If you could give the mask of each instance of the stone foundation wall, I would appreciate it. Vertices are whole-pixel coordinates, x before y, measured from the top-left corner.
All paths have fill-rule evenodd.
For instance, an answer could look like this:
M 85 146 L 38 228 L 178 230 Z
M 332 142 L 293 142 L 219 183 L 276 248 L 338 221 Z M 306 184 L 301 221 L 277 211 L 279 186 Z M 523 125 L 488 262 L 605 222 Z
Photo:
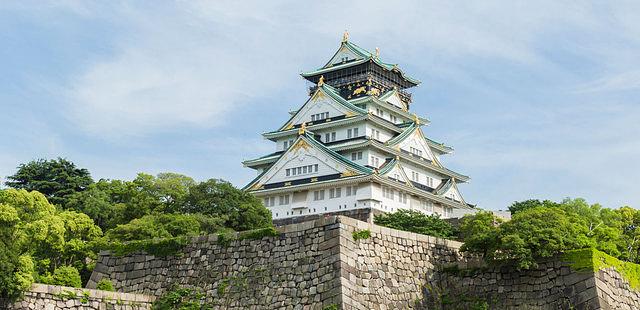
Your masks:
M 599 301 L 593 272 L 575 272 L 566 264 L 556 261 L 540 262 L 538 268 L 519 271 L 512 267 L 498 267 L 476 270 L 453 270 L 436 273 L 425 288 L 425 297 L 424 304 L 442 305 L 446 308 L 455 308 L 460 307 L 467 308 L 484 304 L 488 305 L 490 309 L 599 309 Z
M 419 305 L 424 296 L 423 288 L 440 265 L 457 264 L 462 266 L 477 265 L 481 262 L 464 256 L 459 253 L 460 242 L 391 229 L 343 217 L 341 221 L 341 250 L 340 255 L 342 291 L 343 295 L 343 309 L 405 309 Z M 371 237 L 363 239 L 354 240 L 352 232 L 370 230 Z
M 146 295 L 103 291 L 88 289 L 82 289 L 58 286 L 54 286 L 41 284 L 34 284 L 30 290 L 26 292 L 21 300 L 10 304 L 4 304 L 0 303 L 0 308 L 11 310 L 55 310 L 59 309 L 76 310 L 88 309 L 101 310 L 109 309 L 118 310 L 143 310 L 150 309 L 155 297 Z
M 220 309 L 244 309 L 258 307 L 262 309 L 288 308 L 310 306 L 320 309 L 330 305 L 337 305 L 341 304 L 339 262 L 339 236 L 340 226 L 338 218 L 332 217 L 309 222 L 279 227 L 280 236 L 274 237 L 265 237 L 259 240 L 248 239 L 231 241 L 228 245 L 221 244 L 216 235 L 200 237 L 184 248 L 180 256 L 156 257 L 142 253 L 119 257 L 112 256 L 107 252 L 100 253 L 97 264 L 87 287 L 95 287 L 96 283 L 104 278 L 111 279 L 117 291 L 142 293 L 151 295 L 160 296 L 175 285 L 202 289 L 206 295 L 206 302 Z
M 607 268 L 598 271 L 596 274 L 595 283 L 598 295 L 602 309 L 640 309 L 640 292 L 631 288 L 628 281 L 626 281 L 614 268 Z
M 342 216 L 333 216 L 306 222 L 278 227 L 279 237 L 265 237 L 260 240 L 236 240 L 227 245 L 221 245 L 216 236 L 199 237 L 184 248 L 180 256 L 156 257 L 142 253 L 119 257 L 102 252 L 88 286 L 93 287 L 101 278 L 109 278 L 119 291 L 140 293 L 159 296 L 175 285 L 202 288 L 207 297 L 207 301 L 217 309 L 322 309 L 333 304 L 343 309 L 471 309 L 484 306 L 495 309 L 640 309 L 638 293 L 632 290 L 614 269 L 597 272 L 574 272 L 567 264 L 557 261 L 540 262 L 537 269 L 521 271 L 508 267 L 485 267 L 479 259 L 459 254 L 459 242 L 390 229 Z M 370 237 L 354 240 L 353 232 L 370 231 Z

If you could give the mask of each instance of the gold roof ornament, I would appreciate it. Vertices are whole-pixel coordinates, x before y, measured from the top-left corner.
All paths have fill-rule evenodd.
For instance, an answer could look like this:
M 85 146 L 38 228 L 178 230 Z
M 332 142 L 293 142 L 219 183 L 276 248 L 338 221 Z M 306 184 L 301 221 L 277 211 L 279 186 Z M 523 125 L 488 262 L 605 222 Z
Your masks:
M 298 134 L 300 135 L 304 135 L 306 131 L 306 123 L 302 123 L 300 129 L 299 127 Z
M 414 123 L 415 121 L 416 125 L 420 125 L 420 118 L 416 115 L 418 114 L 414 114 Z
M 379 58 L 380 54 L 380 50 L 377 46 L 375 49 L 375 57 L 378 58 Z
M 349 37 L 349 33 L 346 29 L 345 32 L 343 34 L 342 41 L 343 43 L 348 41 Z
M 319 87 L 323 85 L 324 85 L 324 77 L 325 76 L 321 75 L 318 81 L 317 86 Z

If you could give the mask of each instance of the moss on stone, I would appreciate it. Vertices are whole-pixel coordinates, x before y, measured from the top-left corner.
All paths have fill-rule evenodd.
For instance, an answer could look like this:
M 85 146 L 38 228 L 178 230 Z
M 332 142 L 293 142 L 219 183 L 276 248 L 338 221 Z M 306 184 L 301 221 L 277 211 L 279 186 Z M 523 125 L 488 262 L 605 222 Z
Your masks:
M 569 263 L 572 269 L 578 271 L 589 271 L 597 272 L 600 270 L 607 268 L 613 268 L 620 273 L 623 278 L 628 281 L 631 287 L 636 290 L 640 290 L 640 265 L 634 263 L 622 261 L 605 253 L 592 248 L 585 249 L 575 250 L 565 252 L 562 257 L 562 261 Z

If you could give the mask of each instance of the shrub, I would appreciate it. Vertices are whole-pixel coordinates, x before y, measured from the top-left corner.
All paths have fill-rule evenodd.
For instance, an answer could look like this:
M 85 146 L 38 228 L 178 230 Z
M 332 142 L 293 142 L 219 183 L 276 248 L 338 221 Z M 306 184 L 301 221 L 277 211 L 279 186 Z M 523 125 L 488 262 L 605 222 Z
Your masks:
M 81 277 L 78 271 L 75 267 L 69 266 L 63 266 L 56 268 L 52 276 L 44 277 L 46 284 L 65 286 L 80 288 L 82 285 Z
M 156 300 L 153 304 L 152 309 L 155 310 L 196 310 L 211 309 L 211 307 L 205 304 L 205 295 L 196 289 L 187 288 L 173 287 L 172 289 Z
M 97 284 L 96 289 L 101 290 L 114 292 L 115 290 L 112 283 L 109 279 L 101 279 Z
M 356 241 L 362 239 L 367 239 L 371 237 L 371 233 L 370 230 L 357 230 L 352 233 L 352 236 L 355 242 Z
M 439 218 L 439 215 L 427 215 L 419 211 L 407 210 L 403 210 L 401 209 L 396 212 L 376 215 L 374 219 L 375 224 L 395 229 L 407 231 L 432 236 L 446 238 L 453 236 L 453 227 L 447 222 Z

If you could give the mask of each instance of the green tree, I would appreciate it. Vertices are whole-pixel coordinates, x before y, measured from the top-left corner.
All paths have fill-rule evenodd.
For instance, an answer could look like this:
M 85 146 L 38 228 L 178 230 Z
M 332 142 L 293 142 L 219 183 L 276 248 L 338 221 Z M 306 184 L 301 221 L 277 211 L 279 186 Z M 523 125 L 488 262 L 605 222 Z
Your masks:
M 19 243 L 15 242 L 19 235 L 19 224 L 20 220 L 17 210 L 12 206 L 0 201 L 0 299 L 13 299 L 19 297 L 23 291 L 29 288 L 33 282 L 34 264 L 31 257 L 23 254 Z
M 400 209 L 396 212 L 377 215 L 374 218 L 375 224 L 391 228 L 438 237 L 448 238 L 454 235 L 453 226 L 444 220 L 440 219 L 439 215 L 427 215 L 418 211 Z
M 46 284 L 65 286 L 78 288 L 82 287 L 82 282 L 81 277 L 79 271 L 75 267 L 69 266 L 61 266 L 56 268 L 53 274 L 46 277 L 42 277 L 40 281 Z
M 19 165 L 15 174 L 7 178 L 11 181 L 4 182 L 7 186 L 18 189 L 24 189 L 28 191 L 37 191 L 45 195 L 51 203 L 62 206 L 66 205 L 67 197 L 73 193 L 82 191 L 88 187 L 93 181 L 88 170 L 76 167 L 75 164 L 63 158 L 51 160 L 47 160 L 41 159 L 32 161 L 28 163 Z
M 555 207 L 559 206 L 559 204 L 552 201 L 547 200 L 541 201 L 537 199 L 528 199 L 530 200 L 521 201 L 517 201 L 515 202 L 510 206 L 508 208 L 512 215 L 515 215 L 517 212 L 525 210 L 532 208 L 543 206 L 544 207 Z
M 271 213 L 268 209 L 264 207 L 261 201 L 251 194 L 236 188 L 229 182 L 217 179 L 211 179 L 200 183 L 191 187 L 187 202 L 184 206 L 176 211 L 186 213 L 199 213 L 227 218 L 225 225 L 235 230 L 245 230 L 269 227 L 272 225 L 271 217 Z
M 574 216 L 569 215 L 563 210 L 559 208 L 539 207 L 534 207 L 516 213 L 510 221 L 506 222 L 499 227 L 498 239 L 497 244 L 489 255 L 490 259 L 502 261 L 507 260 L 514 260 L 520 268 L 528 269 L 536 266 L 536 258 L 550 257 L 565 250 L 578 249 L 590 246 L 592 241 L 587 237 L 588 229 Z
M 460 225 L 460 235 L 465 241 L 461 249 L 462 251 L 466 251 L 481 254 L 487 258 L 488 253 L 492 253 L 496 250 L 495 247 L 497 245 L 499 226 L 502 222 L 502 220 L 489 211 L 479 211 L 478 213 L 465 215 L 462 219 Z
M 0 191 L 0 204 L 5 206 L 5 210 L 14 210 L 17 217 L 14 224 L 5 226 L 11 230 L 12 238 L 3 239 L 6 248 L 16 253 L 13 257 L 21 255 L 31 257 L 37 278 L 47 278 L 60 266 L 68 265 L 82 271 L 86 279 L 90 272 L 86 262 L 88 258 L 95 258 L 95 254 L 89 245 L 102 236 L 102 232 L 87 215 L 71 211 L 60 211 L 50 204 L 42 194 L 37 192 L 29 192 L 25 190 L 8 189 Z

